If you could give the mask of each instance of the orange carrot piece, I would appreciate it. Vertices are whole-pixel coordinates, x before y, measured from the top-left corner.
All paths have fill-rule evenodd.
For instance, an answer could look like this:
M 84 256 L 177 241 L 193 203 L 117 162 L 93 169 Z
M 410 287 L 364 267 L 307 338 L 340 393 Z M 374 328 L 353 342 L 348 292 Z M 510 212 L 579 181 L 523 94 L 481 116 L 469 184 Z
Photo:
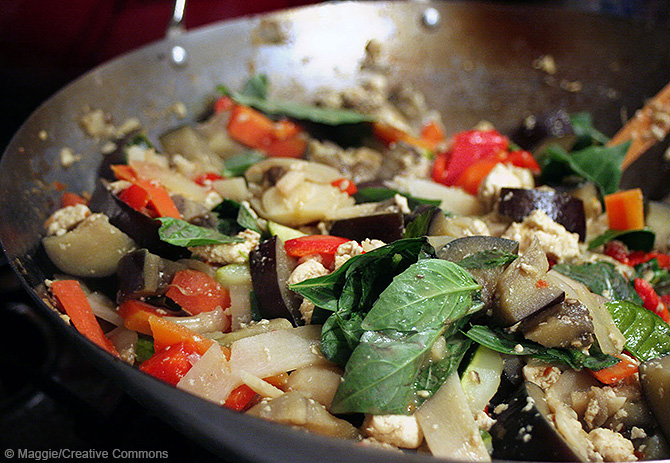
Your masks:
M 128 299 L 120 304 L 118 311 L 119 315 L 123 318 L 125 327 L 143 334 L 150 335 L 152 334 L 151 327 L 149 323 L 149 317 L 152 315 L 160 317 L 167 315 L 166 311 L 162 309 L 138 300 L 132 299 Z
M 119 357 L 119 354 L 111 341 L 105 335 L 93 312 L 84 292 L 77 280 L 61 280 L 52 282 L 51 289 L 52 294 L 60 306 L 70 318 L 73 324 L 77 330 L 91 341 L 115 356 Z
M 181 218 L 181 214 L 166 189 L 156 181 L 151 181 L 140 179 L 135 183 L 147 192 L 150 204 L 155 210 L 160 217 L 171 217 L 179 219 Z
M 61 197 L 61 207 L 65 207 L 77 205 L 79 204 L 86 205 L 88 204 L 88 201 L 83 197 L 73 192 L 65 191 Z
M 620 359 L 620 362 L 612 366 L 596 371 L 590 370 L 593 376 L 602 383 L 607 384 L 614 384 L 638 372 L 638 364 L 636 360 L 624 354 L 620 354 L 615 356 Z
M 403 131 L 392 126 L 377 122 L 372 123 L 373 130 L 373 134 L 383 142 L 388 145 L 401 141 L 420 148 L 431 150 L 435 149 L 435 143 L 429 140 L 415 137 Z
M 429 120 L 422 128 L 421 133 L 421 139 L 431 143 L 436 144 L 444 140 L 446 137 L 444 132 L 437 122 L 433 120 Z
M 236 105 L 233 109 L 228 124 L 227 128 L 230 135 L 234 140 L 253 148 L 262 149 L 269 145 L 273 138 L 273 133 L 274 125 L 273 121 L 258 111 L 246 106 L 240 105 Z
M 644 217 L 643 195 L 641 189 L 637 188 L 617 192 L 604 197 L 606 211 L 608 216 L 609 228 L 615 230 L 634 230 L 643 228 L 645 224 Z
M 192 342 L 196 347 L 199 354 L 203 355 L 215 342 L 213 340 L 200 335 L 185 327 L 179 325 L 155 315 L 149 315 L 148 319 L 154 341 L 155 352 L 161 350 L 167 346 L 186 341 Z M 227 356 L 229 356 L 229 349 L 223 348 Z
M 271 157 L 301 158 L 307 149 L 307 142 L 304 138 L 297 136 L 290 138 L 271 141 L 269 145 L 263 150 Z
M 482 159 L 470 165 L 458 178 L 455 183 L 455 185 L 460 187 L 470 194 L 473 195 L 477 195 L 479 187 L 484 178 L 487 176 L 500 161 L 496 159 Z

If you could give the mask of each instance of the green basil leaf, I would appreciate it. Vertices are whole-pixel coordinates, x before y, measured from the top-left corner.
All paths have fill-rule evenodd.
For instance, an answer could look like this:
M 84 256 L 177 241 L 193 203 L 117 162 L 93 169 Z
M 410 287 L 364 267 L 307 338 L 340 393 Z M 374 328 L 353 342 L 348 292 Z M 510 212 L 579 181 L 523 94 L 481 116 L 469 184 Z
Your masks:
M 352 354 L 346 366 L 342 382 L 339 386 L 331 404 L 331 412 L 336 413 L 407 414 L 414 408 L 416 395 L 414 387 L 421 367 L 430 355 L 430 349 L 441 333 L 433 329 L 426 332 L 398 333 L 393 331 L 386 333 L 367 331 L 361 337 L 360 342 Z
M 590 250 L 597 248 L 613 240 L 618 240 L 623 242 L 630 249 L 646 251 L 647 252 L 652 250 L 655 242 L 655 233 L 648 228 L 637 230 L 626 230 L 622 231 L 610 229 L 595 238 L 589 243 L 588 248 Z
M 481 345 L 498 352 L 511 355 L 525 356 L 527 355 L 551 363 L 565 364 L 576 370 L 587 368 L 596 371 L 616 364 L 620 360 L 592 349 L 591 355 L 587 355 L 576 349 L 554 348 L 547 348 L 539 344 L 507 333 L 499 329 L 495 329 L 481 325 L 474 325 L 464 333 L 468 338 Z
M 486 269 L 507 266 L 516 259 L 518 255 L 509 253 L 496 249 L 487 250 L 481 251 L 465 258 L 458 262 L 459 266 L 466 269 Z
M 569 153 L 562 147 L 555 144 L 548 147 L 544 153 L 542 179 L 547 180 L 560 180 L 556 176 L 565 175 L 566 171 L 579 176 L 596 184 L 602 196 L 618 191 L 622 173 L 621 164 L 631 142 L 627 142 L 612 147 L 600 146 L 592 146 Z
M 406 224 L 403 236 L 405 238 L 412 238 L 416 237 L 427 236 L 433 219 L 437 213 L 443 214 L 442 210 L 435 206 L 430 206 L 420 213 L 412 220 Z
M 128 139 L 125 144 L 125 149 L 126 149 L 132 146 L 137 146 L 144 149 L 150 149 L 154 148 L 154 146 L 145 133 L 141 132 L 137 132 Z
M 224 169 L 222 173 L 223 177 L 235 177 L 244 175 L 247 169 L 253 165 L 267 158 L 262 152 L 254 150 L 248 150 L 242 153 L 232 156 L 224 160 Z
M 259 98 L 255 96 L 233 93 L 232 98 L 239 104 L 252 107 L 266 114 L 277 116 L 282 116 L 328 125 L 334 125 L 354 124 L 374 121 L 373 117 L 350 110 L 320 107 L 300 103 L 293 101 L 278 101 Z
M 259 226 L 257 217 L 245 203 L 241 203 L 238 214 L 236 219 L 238 224 L 243 228 L 255 231 L 260 234 L 263 234 Z
M 268 88 L 269 86 L 267 76 L 263 74 L 259 74 L 252 77 L 246 82 L 240 94 L 247 97 L 256 98 L 261 100 L 265 100 L 268 95 Z
M 443 336 L 446 341 L 445 354 L 442 360 L 436 361 L 429 361 L 427 365 L 421 370 L 415 383 L 416 398 L 417 406 L 419 406 L 439 389 L 450 375 L 458 369 L 465 355 L 472 344 L 470 339 L 459 334 L 445 333 Z M 454 328 L 458 328 L 458 324 L 453 324 Z
M 347 311 L 349 312 L 335 313 L 328 317 L 323 325 L 321 339 L 321 350 L 325 357 L 335 363 L 342 365 L 346 364 L 356 346 L 357 346 L 364 331 L 360 328 L 365 315 L 361 312 Z
M 397 193 L 407 198 L 409 208 L 413 210 L 420 205 L 424 204 L 428 205 L 439 206 L 442 200 L 436 200 L 414 197 L 408 194 L 402 193 L 394 189 L 383 187 L 367 187 L 359 189 L 353 196 L 357 203 L 379 202 L 393 198 Z
M 596 129 L 593 123 L 591 114 L 587 112 L 582 112 L 570 115 L 571 125 L 575 134 L 580 138 L 586 139 L 585 143 L 590 144 L 596 142 L 605 145 L 609 140 L 609 138 Z
M 256 215 L 244 204 L 235 201 L 230 199 L 225 199 L 212 210 L 218 217 L 217 225 L 218 232 L 228 235 L 235 235 L 243 230 L 248 229 L 255 231 L 262 235 Z
M 558 272 L 572 279 L 580 282 L 587 286 L 592 292 L 613 300 L 624 300 L 639 304 L 643 303 L 635 290 L 628 280 L 617 271 L 613 264 L 606 262 L 598 262 L 596 263 L 588 263 L 579 265 L 562 263 L 554 265 L 552 268 Z
M 140 335 L 137 340 L 135 351 L 135 361 L 139 364 L 147 360 L 154 355 L 155 352 L 153 340 L 147 337 Z
M 159 229 L 159 238 L 167 243 L 183 247 L 188 247 L 218 244 L 238 243 L 245 241 L 238 237 L 225 235 L 213 229 L 197 226 L 183 220 L 173 218 L 165 217 L 156 219 L 162 223 Z
M 480 286 L 467 271 L 455 263 L 440 259 L 424 259 L 417 262 L 393 279 L 392 283 L 383 291 L 363 321 L 361 328 L 368 331 L 377 331 L 392 330 L 400 332 L 421 331 L 437 329 L 481 308 L 480 304 L 473 304 L 472 292 L 482 290 Z
M 606 307 L 610 312 L 616 324 L 626 339 L 626 349 L 642 362 L 665 355 L 670 353 L 670 325 L 654 313 L 638 305 L 624 301 L 614 301 L 606 303 Z
M 439 259 L 421 259 L 394 278 L 392 282 L 380 295 L 360 325 L 363 332 L 346 365 L 344 376 L 331 405 L 331 410 L 337 413 L 361 412 L 381 414 L 408 413 L 418 405 L 420 389 L 423 401 L 435 390 L 434 383 L 438 373 L 442 374 L 453 367 L 452 359 L 426 373 L 424 368 L 432 347 L 436 340 L 456 322 L 482 308 L 482 304 L 473 300 L 473 296 L 481 288 L 467 271 L 454 263 Z

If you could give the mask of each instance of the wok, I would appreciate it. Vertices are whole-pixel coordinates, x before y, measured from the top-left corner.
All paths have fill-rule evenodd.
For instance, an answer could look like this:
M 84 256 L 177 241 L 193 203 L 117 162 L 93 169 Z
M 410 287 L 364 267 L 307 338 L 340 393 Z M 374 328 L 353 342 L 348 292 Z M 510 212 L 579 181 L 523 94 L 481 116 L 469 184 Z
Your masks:
M 222 409 L 156 380 L 108 355 L 63 323 L 59 316 L 40 297 L 49 268 L 38 248 L 43 223 L 59 201 L 58 181 L 76 192 L 93 191 L 101 142 L 85 136 L 76 121 L 86 107 L 99 108 L 111 114 L 116 122 L 138 116 L 151 139 L 170 128 L 196 120 L 205 113 L 218 83 L 237 89 L 252 72 L 267 73 L 276 96 L 305 100 L 323 87 L 342 88 L 355 83 L 367 41 L 374 38 L 382 42 L 394 72 L 393 79 L 411 81 L 444 116 L 447 133 L 465 129 L 485 118 L 507 133 L 528 115 L 561 108 L 571 111 L 589 110 L 602 131 L 612 135 L 621 124 L 621 111 L 630 115 L 667 82 L 670 75 L 670 30 L 648 30 L 638 24 L 565 10 L 525 6 L 443 3 L 353 2 L 321 5 L 224 22 L 174 36 L 138 50 L 99 67 L 70 84 L 35 111 L 13 138 L 0 163 L 0 240 L 9 261 L 44 312 L 44 316 L 101 369 L 136 398 L 182 432 L 217 453 L 247 460 L 309 462 L 326 459 L 348 462 L 371 461 L 435 461 L 425 455 L 388 453 L 354 446 L 346 442 L 318 437 Z M 660 153 L 633 164 L 624 182 L 641 185 L 647 194 L 659 197 L 667 191 Z M 542 55 L 552 55 L 559 68 L 554 76 L 532 67 L 532 63 Z M 81 161 L 66 169 L 59 164 L 59 151 L 65 146 L 82 155 Z M 177 67 L 169 58 L 175 44 L 187 51 L 187 65 Z M 188 109 L 188 117 L 182 121 L 165 108 L 182 101 Z M 430 26 L 423 14 L 429 6 L 439 13 L 439 24 Z M 273 40 L 272 31 L 280 30 L 280 40 Z M 38 135 L 41 130 L 49 134 L 46 140 Z

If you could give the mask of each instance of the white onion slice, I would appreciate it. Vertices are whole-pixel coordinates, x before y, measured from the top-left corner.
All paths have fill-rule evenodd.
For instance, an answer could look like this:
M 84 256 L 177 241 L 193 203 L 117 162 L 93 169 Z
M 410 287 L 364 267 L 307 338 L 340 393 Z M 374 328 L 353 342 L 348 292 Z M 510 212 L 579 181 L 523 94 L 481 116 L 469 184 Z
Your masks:
M 230 327 L 230 318 L 224 309 L 219 307 L 211 311 L 203 312 L 194 316 L 180 317 L 175 317 L 169 316 L 164 318 L 169 321 L 187 328 L 199 334 L 215 332 L 226 332 Z
M 232 373 L 227 360 L 222 349 L 218 344 L 214 344 L 207 351 L 193 366 L 177 384 L 177 387 L 205 399 L 221 405 L 225 403 L 232 390 L 242 383 L 241 382 L 239 375 Z

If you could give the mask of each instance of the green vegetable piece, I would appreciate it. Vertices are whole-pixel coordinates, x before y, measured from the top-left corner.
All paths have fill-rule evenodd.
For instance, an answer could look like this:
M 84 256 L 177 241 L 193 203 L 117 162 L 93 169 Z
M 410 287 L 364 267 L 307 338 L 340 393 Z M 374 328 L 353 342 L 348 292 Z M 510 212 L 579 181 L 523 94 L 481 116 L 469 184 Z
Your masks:
M 551 267 L 558 272 L 572 279 L 580 282 L 587 286 L 591 291 L 614 300 L 623 300 L 632 302 L 636 304 L 643 304 L 641 300 L 631 283 L 616 270 L 613 264 L 606 262 L 597 262 L 578 265 L 561 263 Z
M 249 97 L 256 98 L 261 100 L 265 100 L 268 95 L 268 89 L 269 85 L 268 81 L 267 76 L 263 74 L 259 74 L 252 77 L 246 82 L 241 92 L 241 95 Z
M 610 229 L 595 238 L 589 243 L 588 248 L 590 250 L 597 248 L 613 240 L 618 240 L 623 242 L 628 248 L 635 250 L 641 250 L 647 252 L 653 250 L 655 239 L 655 233 L 648 228 L 637 230 L 626 230 L 622 231 Z
M 419 376 L 435 341 L 455 322 L 482 308 L 482 304 L 473 301 L 473 296 L 480 288 L 468 272 L 451 262 L 438 259 L 424 259 L 417 262 L 395 278 L 391 284 L 383 291 L 361 324 L 361 329 L 365 330 L 346 365 L 343 380 L 332 402 L 331 410 L 336 413 L 359 412 L 381 414 L 407 414 L 413 411 L 419 401 L 416 387 L 420 386 L 422 401 L 432 393 L 423 386 L 429 385 L 430 376 Z M 441 367 L 442 373 L 453 367 L 451 359 Z
M 284 243 L 290 239 L 298 238 L 303 236 L 307 236 L 306 234 L 300 231 L 290 227 L 272 221 L 268 221 L 268 230 L 271 235 L 280 238 Z
M 607 136 L 603 134 L 594 127 L 591 114 L 587 112 L 582 112 L 570 115 L 570 121 L 574 132 L 579 138 L 584 140 L 579 142 L 580 145 L 585 144 L 589 145 L 595 142 L 601 144 L 605 144 L 610 140 Z
M 135 351 L 135 360 L 137 364 L 140 364 L 153 356 L 155 352 L 153 340 L 143 336 L 139 336 L 136 344 Z
M 137 146 L 141 148 L 147 149 L 154 148 L 154 146 L 146 134 L 142 132 L 138 132 L 130 137 L 127 141 L 124 148 L 126 149 L 132 146 Z
M 225 235 L 215 230 L 194 225 L 180 219 L 164 217 L 156 219 L 162 223 L 159 229 L 159 238 L 163 241 L 176 246 L 186 247 L 216 244 L 238 243 L 245 241 L 238 237 Z
M 218 219 L 217 228 L 219 232 L 228 235 L 234 235 L 246 229 L 250 229 L 261 234 L 256 215 L 245 205 L 230 199 L 225 199 L 212 210 L 217 214 Z
M 596 371 L 616 364 L 620 359 L 602 353 L 592 348 L 589 356 L 576 349 L 547 348 L 539 344 L 507 333 L 500 329 L 495 329 L 482 325 L 474 325 L 464 333 L 467 337 L 479 344 L 501 353 L 512 355 L 529 356 L 551 363 L 567 364 L 572 368 L 578 370 L 586 368 Z
M 430 329 L 437 329 L 481 308 L 480 304 L 473 304 L 472 293 L 481 290 L 481 287 L 466 270 L 454 263 L 440 259 L 424 259 L 410 266 L 406 271 L 394 278 L 392 283 L 381 294 L 362 323 L 362 329 L 368 331 L 394 330 L 400 332 L 424 331 Z
M 440 209 L 436 212 L 437 206 L 431 206 L 421 213 L 405 226 L 405 230 L 403 234 L 403 238 L 412 238 L 416 237 L 427 236 L 430 229 L 431 224 L 436 213 L 443 213 Z
M 596 184 L 602 196 L 618 191 L 622 173 L 621 164 L 631 142 L 627 142 L 612 147 L 598 146 L 592 146 L 569 153 L 563 148 L 556 144 L 549 146 L 543 154 L 542 181 L 560 181 L 564 175 L 575 174 Z
M 458 262 L 458 265 L 463 268 L 470 270 L 475 269 L 487 269 L 507 266 L 516 259 L 518 255 L 495 249 L 482 251 L 467 257 Z
M 248 150 L 244 152 L 230 157 L 224 160 L 224 169 L 222 173 L 223 177 L 235 177 L 244 175 L 248 168 L 257 163 L 267 158 L 262 152 L 254 150 Z
M 606 307 L 610 312 L 616 324 L 626 339 L 626 349 L 640 361 L 644 362 L 670 353 L 670 325 L 654 313 L 638 305 L 625 301 L 614 301 L 606 303 Z
M 635 272 L 637 277 L 648 280 L 653 286 L 655 291 L 660 295 L 670 294 L 670 271 L 659 266 L 658 260 L 655 258 L 635 266 Z M 630 302 L 638 303 L 638 305 L 642 305 L 640 302 L 632 301 Z

